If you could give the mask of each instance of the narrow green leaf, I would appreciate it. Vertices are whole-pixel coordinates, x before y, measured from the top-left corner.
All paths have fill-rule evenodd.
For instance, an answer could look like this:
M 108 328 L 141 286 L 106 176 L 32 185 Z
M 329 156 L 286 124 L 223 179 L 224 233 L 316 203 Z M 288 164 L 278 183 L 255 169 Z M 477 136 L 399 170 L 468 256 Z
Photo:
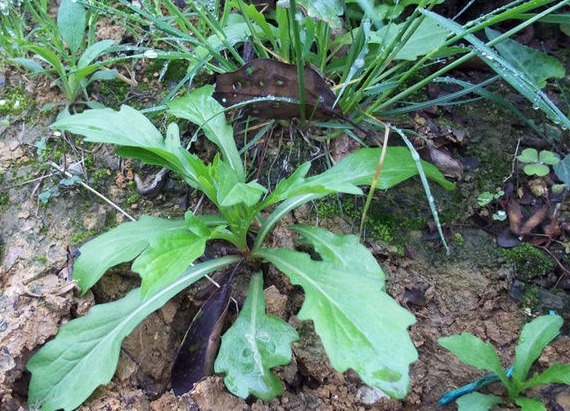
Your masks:
M 101 55 L 111 48 L 114 44 L 114 40 L 102 40 L 88 47 L 81 56 L 76 66 L 80 69 L 86 67 L 92 63 L 96 59 Z
M 71 0 L 62 0 L 58 11 L 57 20 L 57 25 L 60 31 L 61 36 L 66 43 L 73 55 L 76 55 L 81 47 L 84 39 L 86 26 L 86 10 L 79 2 Z
M 263 292 L 263 279 L 261 274 L 257 273 L 252 277 L 246 301 L 235 322 L 222 337 L 222 341 L 219 353 L 214 365 L 215 371 L 225 373 L 224 381 L 229 390 L 239 397 L 246 398 L 250 395 L 268 401 L 283 393 L 283 384 L 271 370 L 273 367 L 286 364 L 291 361 L 291 343 L 298 339 L 297 332 L 288 324 L 279 318 L 265 314 L 265 304 Z
M 158 309 L 178 293 L 207 274 L 237 262 L 240 258 L 236 256 L 227 256 L 218 259 L 210 260 L 189 268 L 177 279 L 145 300 L 141 295 L 140 289 L 134 289 L 123 298 L 114 302 L 97 305 L 91 309 L 87 316 L 72 320 L 61 327 L 55 339 L 49 342 L 36 353 L 27 364 L 27 368 L 32 374 L 28 395 L 28 402 L 31 407 L 36 407 L 44 411 L 50 411 L 62 409 L 66 411 L 76 409 L 100 385 L 108 384 L 115 372 L 122 340 L 147 316 Z
M 88 83 L 89 84 L 95 81 L 104 80 L 112 80 L 116 79 L 119 73 L 116 69 L 108 69 L 110 70 L 103 69 L 105 70 L 101 70 L 97 71 L 89 78 Z M 104 108 L 102 107 L 97 107 L 100 108 Z
M 459 398 L 456 402 L 458 406 L 458 411 L 485 411 L 491 409 L 494 405 L 498 405 L 503 402 L 501 398 L 495 395 L 486 394 L 482 394 L 477 392 L 473 392 L 463 396 Z
M 533 377 L 526 381 L 523 385 L 524 389 L 530 388 L 536 386 L 557 383 L 570 385 L 570 364 L 563 364 L 555 363 L 542 373 L 538 374 L 539 373 L 534 374 Z
M 26 69 L 33 73 L 44 73 L 47 71 L 39 63 L 32 59 L 24 58 L 13 58 L 8 61 L 14 62 L 21 65 Z
M 543 350 L 558 334 L 563 323 L 562 317 L 555 315 L 546 315 L 538 317 L 523 327 L 515 352 L 515 356 L 513 378 L 523 382 L 526 378 L 529 370 L 533 363 L 540 355 Z
M 490 343 L 486 343 L 477 337 L 469 333 L 462 333 L 462 334 L 439 338 L 438 343 L 458 357 L 459 360 L 476 368 L 489 371 L 497 375 L 506 386 L 510 385 L 502 365 L 496 351 Z
M 505 39 L 494 46 L 498 51 L 502 57 L 523 73 L 530 79 L 537 84 L 538 88 L 543 88 L 547 85 L 546 80 L 550 78 L 563 78 L 565 74 L 564 66 L 555 58 L 533 48 L 525 46 L 511 39 Z M 493 40 L 501 34 L 500 32 L 486 27 L 485 32 L 489 40 Z
M 533 399 L 526 397 L 515 397 L 514 400 L 515 404 L 521 407 L 521 411 L 547 411 L 547 410 L 540 400 Z
M 227 124 L 224 113 L 224 109 L 212 96 L 214 86 L 207 85 L 193 91 L 186 96 L 172 101 L 168 103 L 168 113 L 188 120 L 202 128 L 206 137 L 216 145 L 221 150 L 223 158 L 237 174 L 240 182 L 245 182 L 245 174 L 239 153 L 235 144 L 232 126 Z
M 182 220 L 169 220 L 155 217 L 143 216 L 138 221 L 124 223 L 86 243 L 80 249 L 80 255 L 73 264 L 73 278 L 77 280 L 83 294 L 110 268 L 121 263 L 133 260 L 148 247 L 151 241 L 156 242 L 155 238 L 164 232 L 172 230 L 177 231 L 186 229 L 186 223 Z
M 25 47 L 37 55 L 37 57 L 42 59 L 53 67 L 60 76 L 66 76 L 66 70 L 63 64 L 60 60 L 60 56 L 59 56 L 46 47 L 34 45 L 30 45 Z M 64 81 L 67 79 L 61 79 Z
M 341 373 L 350 368 L 356 371 L 366 384 L 377 387 L 393 397 L 402 398 L 407 394 L 409 379 L 409 364 L 417 360 L 417 354 L 406 328 L 415 322 L 413 315 L 399 305 L 385 293 L 384 274 L 375 259 L 355 236 L 336 235 L 321 228 L 294 225 L 293 229 L 301 235 L 305 244 L 313 248 L 322 260 L 313 260 L 309 254 L 286 249 L 266 249 L 256 250 L 252 254 L 272 263 L 290 278 L 293 284 L 301 285 L 305 292 L 305 301 L 298 315 L 300 319 L 313 321 L 333 367 Z

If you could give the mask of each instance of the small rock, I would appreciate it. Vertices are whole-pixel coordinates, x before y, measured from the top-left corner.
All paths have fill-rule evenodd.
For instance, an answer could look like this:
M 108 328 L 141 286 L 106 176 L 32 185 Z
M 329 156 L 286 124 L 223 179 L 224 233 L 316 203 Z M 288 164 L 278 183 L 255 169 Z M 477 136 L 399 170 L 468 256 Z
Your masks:
M 378 388 L 374 387 L 366 386 L 362 386 L 357 390 L 356 397 L 358 401 L 366 405 L 372 405 L 378 402 L 383 399 L 387 399 L 390 397 Z
M 283 318 L 287 302 L 287 296 L 281 294 L 277 288 L 273 285 L 264 290 L 264 296 L 266 301 L 266 305 L 267 313 L 273 315 L 277 317 Z

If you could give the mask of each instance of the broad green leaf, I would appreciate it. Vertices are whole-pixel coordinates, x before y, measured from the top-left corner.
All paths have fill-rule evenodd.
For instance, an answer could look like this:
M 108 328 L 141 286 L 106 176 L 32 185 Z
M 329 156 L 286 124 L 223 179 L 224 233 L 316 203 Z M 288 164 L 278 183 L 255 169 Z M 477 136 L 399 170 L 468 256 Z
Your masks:
M 235 322 L 222 337 L 222 341 L 219 353 L 214 365 L 215 371 L 225 374 L 224 380 L 227 387 L 232 393 L 241 398 L 246 398 L 250 395 L 268 401 L 283 393 L 283 384 L 271 370 L 273 367 L 286 364 L 291 361 L 291 343 L 298 339 L 297 332 L 288 324 L 279 318 L 265 314 L 265 304 L 263 292 L 263 279 L 261 274 L 257 273 L 252 277 L 246 301 Z
M 508 387 L 510 384 L 496 351 L 490 343 L 486 343 L 477 337 L 469 333 L 462 333 L 462 334 L 439 338 L 438 343 L 445 348 L 450 351 L 463 362 L 479 369 L 489 371 L 497 375 L 502 382 Z
M 88 47 L 84 52 L 77 63 L 77 67 L 80 69 L 86 67 L 92 63 L 96 59 L 101 55 L 111 48 L 114 44 L 114 40 L 102 40 Z
M 465 395 L 457 399 L 456 402 L 458 406 L 458 411 L 485 411 L 491 409 L 494 405 L 498 405 L 503 402 L 501 398 L 495 395 L 486 394 L 482 394 L 478 392 L 474 392 Z
M 560 123 L 563 127 L 570 128 L 570 119 L 564 114 L 560 110 L 538 86 L 532 79 L 528 78 L 525 74 L 515 67 L 474 35 L 468 34 L 465 28 L 451 20 L 425 9 L 420 9 L 421 13 L 454 34 L 460 36 L 474 46 L 473 52 L 477 54 L 483 61 L 530 102 L 532 103 L 533 107 L 539 108 L 546 114 L 548 118 L 557 123 Z
M 555 363 L 542 373 L 536 373 L 528 380 L 523 384 L 524 389 L 530 388 L 536 386 L 557 383 L 570 385 L 570 364 L 563 364 Z
M 546 80 L 550 78 L 563 78 L 565 74 L 564 66 L 555 58 L 533 48 L 525 46 L 511 39 L 505 39 L 494 46 L 498 51 L 502 57 L 523 73 L 530 79 L 537 84 L 538 88 L 543 88 L 547 85 Z M 502 33 L 490 28 L 486 28 L 485 32 L 489 40 L 493 40 Z
M 179 229 L 162 230 L 152 235 L 148 238 L 148 246 L 136 259 L 132 265 L 131 269 L 139 274 L 142 279 L 141 291 L 143 296 L 146 296 L 161 288 L 175 279 L 195 260 L 205 252 L 206 239 L 198 236 L 185 228 Z
M 233 130 L 231 126 L 227 124 L 224 113 L 224 109 L 212 96 L 214 88 L 209 84 L 193 91 L 186 96 L 172 101 L 168 103 L 168 113 L 188 120 L 202 128 L 206 137 L 216 145 L 221 150 L 224 161 L 228 163 L 238 176 L 240 182 L 245 182 L 245 174 L 242 162 L 234 140 Z
M 521 411 L 547 411 L 547 410 L 540 400 L 533 399 L 526 397 L 515 397 L 514 400 L 515 404 L 521 407 Z
M 191 211 L 187 211 L 184 216 L 185 218 L 186 226 L 191 232 L 200 237 L 205 238 L 209 238 L 212 232 L 210 228 L 201 218 L 194 215 Z
M 27 364 L 27 368 L 32 374 L 28 395 L 28 402 L 42 411 L 50 411 L 62 409 L 66 411 L 76 409 L 100 385 L 108 384 L 114 374 L 118 359 L 122 340 L 147 316 L 158 309 L 178 293 L 207 274 L 235 263 L 240 259 L 236 256 L 228 256 L 217 259 L 210 260 L 187 269 L 179 278 L 146 299 L 142 298 L 140 289 L 135 289 L 118 301 L 94 306 L 87 316 L 72 320 L 61 327 L 55 339 L 49 342 L 36 353 Z
M 263 194 L 267 192 L 266 188 L 254 181 L 247 183 L 240 183 L 232 184 L 227 180 L 222 180 L 219 188 L 218 197 L 219 205 L 223 207 L 227 207 L 242 203 L 249 207 L 255 205 Z
M 419 25 L 407 41 L 398 51 L 394 57 L 397 60 L 408 60 L 412 61 L 431 52 L 435 49 L 443 45 L 447 36 L 447 31 L 432 21 L 425 19 Z M 407 25 L 405 22 L 400 24 L 390 24 L 377 31 L 372 33 L 369 41 L 370 43 L 391 44 L 395 37 L 400 35 L 400 31 Z
M 278 201 L 286 200 L 277 207 L 267 218 L 262 225 L 256 240 L 256 247 L 261 247 L 261 243 L 270 230 L 282 216 L 301 205 L 331 193 L 340 192 L 352 194 L 361 194 L 362 192 L 358 185 L 370 185 L 375 174 L 381 152 L 381 148 L 363 148 L 348 155 L 337 164 L 323 173 L 309 178 L 303 178 L 309 165 L 304 164 L 300 174 L 293 173 L 291 181 L 287 181 L 282 189 L 278 186 L 275 192 L 262 202 L 261 206 L 265 207 Z M 377 187 L 381 189 L 387 189 L 413 176 L 418 174 L 417 166 L 409 150 L 404 147 L 388 147 L 384 163 Z M 422 166 L 427 176 L 447 189 L 453 189 L 455 185 L 446 179 L 436 167 L 429 163 L 422 161 Z
M 567 154 L 561 161 L 554 165 L 554 170 L 558 178 L 564 183 L 568 186 L 570 186 L 570 155 Z
M 266 188 L 254 181 L 247 183 L 241 182 L 239 177 L 234 170 L 229 167 L 226 162 L 219 160 L 214 162 L 215 178 L 217 182 L 217 191 L 216 195 L 218 204 L 223 207 L 228 207 L 239 204 L 244 204 L 249 207 L 257 204 L 263 194 L 267 192 Z
M 415 317 L 385 293 L 384 274 L 375 259 L 355 236 L 336 235 L 321 228 L 306 226 L 294 226 L 293 230 L 301 235 L 305 244 L 313 248 L 321 259 L 316 261 L 309 254 L 286 249 L 260 249 L 252 253 L 254 257 L 259 257 L 273 264 L 290 278 L 293 284 L 302 286 L 305 292 L 305 301 L 298 315 L 301 320 L 313 320 L 317 333 L 320 337 L 333 367 L 341 373 L 350 368 L 355 370 L 366 384 L 377 387 L 393 397 L 401 398 L 406 395 L 409 383 L 409 364 L 417 360 L 416 350 L 407 332 L 407 327 L 415 322 Z
M 62 0 L 58 11 L 57 20 L 57 25 L 61 35 L 73 55 L 77 54 L 83 42 L 85 36 L 86 20 L 86 10 L 79 2 L 72 0 Z
M 310 167 L 310 163 L 305 163 L 296 170 L 289 178 L 281 180 L 271 196 L 265 201 L 264 205 L 300 195 L 311 194 L 324 195 L 336 192 L 342 192 L 352 194 L 362 194 L 362 190 L 357 185 L 370 185 L 375 174 L 381 150 L 376 148 L 363 148 L 352 153 L 328 170 L 316 176 L 307 178 L 305 177 Z M 377 187 L 381 189 L 387 189 L 417 174 L 417 167 L 409 151 L 404 147 L 388 147 L 380 178 Z M 429 163 L 421 162 L 428 177 L 442 185 L 447 189 L 454 189 L 454 184 L 446 180 L 436 167 Z
M 124 223 L 86 243 L 80 249 L 80 255 L 75 261 L 73 267 L 73 278 L 77 280 L 83 294 L 110 268 L 121 263 L 133 260 L 146 249 L 148 248 L 151 242 L 156 243 L 156 237 L 160 237 L 165 232 L 178 232 L 186 229 L 186 222 L 182 220 L 169 220 L 156 217 L 144 216 L 137 221 Z
M 109 108 L 85 110 L 84 112 L 67 117 L 52 124 L 53 128 L 64 130 L 74 133 L 84 135 L 86 141 L 114 144 L 124 146 L 119 152 L 128 155 L 147 161 L 151 164 L 157 164 L 165 166 L 194 181 L 193 186 L 195 186 L 199 175 L 204 172 L 203 163 L 196 157 L 190 154 L 180 146 L 176 149 L 171 144 L 167 147 L 162 135 L 150 121 L 141 113 L 128 105 L 122 105 L 120 110 L 116 111 Z
M 86 141 L 114 144 L 124 146 L 138 147 L 147 149 L 152 148 L 164 149 L 164 141 L 162 135 L 150 121 L 141 113 L 137 110 L 127 105 L 122 105 L 119 112 L 109 108 L 86 110 L 80 114 L 76 114 L 54 123 L 51 127 L 62 130 L 64 130 L 74 133 L 84 135 Z
M 338 191 L 347 192 L 355 191 L 344 191 L 348 185 L 370 185 L 376 171 L 381 150 L 380 148 L 364 148 L 350 154 L 333 167 L 320 175 L 312 178 L 313 181 L 318 181 L 327 187 L 332 186 Z M 388 147 L 381 174 L 378 182 L 377 189 L 387 189 L 394 186 L 411 177 L 418 174 L 417 166 L 409 150 L 405 147 Z M 433 164 L 422 161 L 422 166 L 428 178 L 448 189 L 454 189 L 455 185 L 447 180 Z M 342 187 L 339 191 L 337 187 Z
M 529 370 L 533 363 L 540 355 L 546 346 L 557 336 L 563 323 L 562 317 L 555 315 L 546 315 L 538 317 L 523 327 L 515 352 L 515 356 L 513 378 L 523 382 L 526 378 Z
M 344 5 L 342 1 L 338 0 L 298 0 L 297 4 L 302 6 L 307 12 L 308 16 L 315 20 L 324 21 L 333 29 L 338 29 L 342 28 L 342 21 L 339 16 L 344 15 Z

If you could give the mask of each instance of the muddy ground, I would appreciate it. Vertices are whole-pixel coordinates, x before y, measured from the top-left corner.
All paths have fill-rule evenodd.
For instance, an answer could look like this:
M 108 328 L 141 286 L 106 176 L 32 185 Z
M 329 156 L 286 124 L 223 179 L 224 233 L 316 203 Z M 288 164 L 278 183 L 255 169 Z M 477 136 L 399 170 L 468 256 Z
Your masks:
M 518 279 L 521 275 L 496 244 L 496 234 L 470 218 L 479 212 L 476 208 L 477 186 L 474 181 L 487 180 L 489 190 L 501 186 L 508 174 L 518 139 L 532 139 L 532 134 L 517 118 L 481 102 L 439 113 L 443 117 L 458 119 L 468 139 L 460 155 L 478 157 L 479 166 L 466 170 L 454 194 L 433 187 L 450 240 L 451 252 L 448 256 L 437 241 L 430 241 L 427 225 L 411 228 L 402 222 L 390 235 L 404 240 L 396 244 L 368 235 L 366 242 L 387 273 L 389 293 L 416 315 L 418 321 L 410 330 L 420 358 L 411 368 L 411 393 L 403 400 L 392 400 L 364 385 L 352 371 L 340 375 L 331 368 L 310 323 L 301 323 L 295 316 L 303 295 L 276 272 L 266 284 L 269 310 L 303 330 L 301 339 L 293 345 L 294 362 L 277 370 L 286 387 L 283 396 L 270 402 L 237 399 L 226 390 L 219 375 L 202 380 L 191 393 L 177 398 L 169 389 L 169 375 L 177 347 L 193 314 L 201 303 L 194 290 L 186 290 L 144 321 L 125 341 L 116 375 L 110 385 L 98 389 L 80 409 L 85 410 L 433 410 L 441 394 L 478 378 L 482 373 L 462 364 L 435 342 L 439 337 L 468 331 L 497 346 L 506 367 L 510 364 L 520 329 L 532 316 L 554 310 L 568 318 L 569 293 L 557 287 L 542 288 L 531 305 L 518 294 Z M 85 314 L 93 303 L 115 299 L 136 285 L 137 277 L 124 265 L 113 270 L 86 297 L 78 297 L 78 290 L 69 283 L 68 252 L 84 240 L 125 220 L 123 215 L 79 185 L 60 185 L 62 177 L 48 162 L 78 170 L 93 187 L 137 217 L 143 214 L 183 216 L 185 192 L 180 183 L 173 179 L 156 199 L 148 199 L 136 193 L 133 172 L 152 178 L 157 169 L 119 160 L 108 146 L 86 146 L 77 141 L 66 141 L 48 128 L 54 114 L 29 113 L 39 106 L 30 104 L 30 108 L 11 118 L 8 126 L 0 126 L 0 261 L 0 410 L 27 410 L 26 395 L 29 377 L 24 364 L 38 348 L 55 334 L 62 323 Z M 412 207 L 422 196 L 419 181 L 415 179 L 386 193 L 377 193 L 374 208 L 404 218 L 430 219 L 428 206 Z M 321 217 L 316 203 L 297 212 L 294 219 L 324 226 L 338 232 L 356 232 L 358 224 L 346 215 Z M 543 367 L 555 361 L 570 362 L 570 337 L 562 335 L 546 350 L 539 362 Z M 554 385 L 539 392 L 551 410 L 570 410 L 570 392 Z M 10 72 L 12 85 L 22 85 L 32 99 L 38 95 L 37 85 Z M 508 172 L 493 176 L 488 153 L 501 156 Z M 54 189 L 45 205 L 38 200 L 39 194 Z M 294 144 L 287 154 L 305 152 L 285 137 L 284 144 Z M 39 153 L 38 142 L 47 137 L 47 151 Z M 275 149 L 268 163 L 285 154 Z M 299 138 L 300 143 L 322 148 L 319 142 L 308 142 Z M 500 387 L 490 386 L 489 391 L 500 394 Z M 548 275 L 562 276 L 555 268 Z M 568 203 L 562 205 L 562 212 L 567 213 Z M 199 199 L 190 197 L 190 207 Z M 286 240 L 274 238 L 276 244 Z

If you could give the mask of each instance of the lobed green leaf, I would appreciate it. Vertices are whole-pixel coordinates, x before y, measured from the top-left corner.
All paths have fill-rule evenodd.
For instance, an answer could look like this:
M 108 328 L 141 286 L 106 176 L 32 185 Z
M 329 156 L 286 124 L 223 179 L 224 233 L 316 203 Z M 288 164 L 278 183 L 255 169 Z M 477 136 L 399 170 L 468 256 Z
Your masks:
M 293 284 L 301 285 L 305 292 L 305 301 L 297 317 L 303 320 L 312 320 L 325 348 L 332 365 L 340 373 L 350 368 L 356 371 L 366 384 L 378 387 L 391 396 L 401 398 L 407 394 L 409 380 L 408 371 L 410 363 L 417 360 L 416 350 L 407 332 L 407 327 L 415 322 L 413 315 L 399 305 L 385 293 L 384 274 L 375 259 L 355 236 L 336 235 L 321 228 L 306 226 L 294 226 L 293 230 L 301 235 L 305 244 L 313 248 L 322 260 L 313 260 L 309 254 L 286 249 L 266 249 L 256 250 L 252 254 L 273 264 L 290 278 Z
M 234 394 L 242 398 L 246 398 L 250 395 L 268 401 L 283 393 L 283 384 L 271 370 L 273 367 L 286 364 L 291 361 L 291 343 L 299 338 L 294 328 L 279 318 L 266 314 L 263 290 L 263 279 L 261 274 L 257 273 L 252 277 L 246 301 L 235 322 L 222 337 L 222 341 L 219 353 L 214 365 L 215 371 L 225 373 L 224 381 L 228 389 Z
M 525 389 L 541 385 L 551 384 L 555 383 L 564 384 L 570 385 L 570 364 L 563 364 L 555 363 L 542 373 L 538 374 L 539 373 L 535 374 L 528 380 L 523 384 L 523 389 Z
M 193 234 L 187 230 L 185 220 L 170 220 L 147 216 L 142 216 L 138 221 L 124 223 L 86 243 L 80 249 L 80 255 L 73 264 L 73 278 L 78 280 L 78 284 L 84 294 L 110 268 L 121 263 L 133 260 L 151 245 L 156 243 L 165 233 L 178 233 L 186 231 L 189 236 Z

